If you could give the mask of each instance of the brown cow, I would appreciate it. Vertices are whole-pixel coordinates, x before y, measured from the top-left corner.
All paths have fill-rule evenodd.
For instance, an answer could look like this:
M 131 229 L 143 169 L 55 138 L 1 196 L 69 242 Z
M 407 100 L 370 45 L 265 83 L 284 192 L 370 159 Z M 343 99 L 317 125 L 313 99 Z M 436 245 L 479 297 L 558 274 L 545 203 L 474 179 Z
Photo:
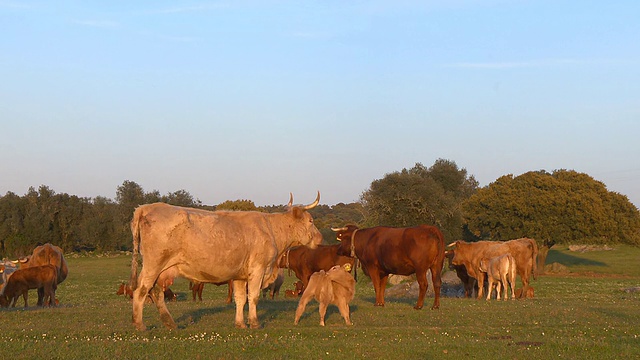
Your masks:
M 456 241 L 448 245 L 450 247 L 455 247 L 455 253 L 451 263 L 454 265 L 464 265 L 468 272 L 469 276 L 476 278 L 478 282 L 478 299 L 483 297 L 485 274 L 479 268 L 480 260 L 484 258 L 493 258 L 508 253 L 512 255 L 516 262 L 516 269 L 518 274 L 521 278 L 523 285 L 528 286 L 531 274 L 536 280 L 536 260 L 538 249 L 535 239 L 523 238 L 504 242 L 496 241 L 481 241 L 470 243 L 462 241 Z
M 44 304 L 52 306 L 56 305 L 55 293 L 57 286 L 57 279 L 58 269 L 53 265 L 46 265 L 42 266 L 37 266 L 16 270 L 8 279 L 6 284 L 0 292 L 0 305 L 7 308 L 11 302 L 12 307 L 16 306 L 17 299 L 22 295 L 25 303 L 25 308 L 28 307 L 28 290 L 33 289 L 43 289 L 43 298 L 40 306 Z
M 20 268 L 23 269 L 50 264 L 55 266 L 57 270 L 57 284 L 59 284 L 65 280 L 68 274 L 68 269 L 67 264 L 64 258 L 62 249 L 60 247 L 47 243 L 46 244 L 36 247 L 30 256 L 20 259 Z M 39 287 L 38 292 L 38 305 L 43 306 L 44 289 Z
M 491 300 L 490 299 L 494 282 L 496 284 L 497 300 L 501 300 L 501 285 L 504 289 L 504 300 L 508 300 L 508 288 L 511 287 L 511 291 L 512 299 L 515 299 L 515 292 L 516 266 L 515 259 L 509 254 L 503 254 L 503 255 L 489 259 L 481 259 L 479 266 L 480 271 L 485 272 L 487 275 L 488 280 L 487 293 L 487 300 Z
M 340 313 L 344 319 L 347 325 L 353 325 L 350 319 L 349 302 L 354 298 L 355 290 L 355 280 L 342 266 L 336 265 L 326 272 L 322 270 L 313 274 L 310 279 L 308 285 L 300 299 L 295 315 L 294 324 L 297 325 L 301 316 L 304 312 L 306 306 L 309 301 L 314 298 L 319 302 L 320 325 L 325 327 L 325 317 L 327 308 L 330 303 L 337 305 Z
M 342 228 L 332 230 L 337 232 L 337 239 L 342 242 L 337 254 L 356 256 L 361 262 L 363 270 L 372 280 L 376 294 L 375 306 L 384 306 L 384 294 L 389 274 L 406 275 L 416 274 L 419 287 L 419 297 L 415 309 L 422 309 L 428 285 L 426 277 L 426 271 L 431 270 L 435 296 L 432 309 L 438 309 L 440 304 L 441 274 L 443 267 L 445 255 L 445 248 L 443 235 L 438 228 L 426 225 L 406 228 L 378 227 L 359 229 L 353 224 Z
M 338 255 L 340 244 L 332 245 L 319 245 L 316 249 L 311 249 L 305 246 L 301 246 L 293 247 L 285 253 L 279 260 L 278 266 L 281 268 L 286 268 L 294 271 L 296 277 L 302 281 L 304 287 L 306 287 L 312 274 L 321 270 L 327 271 L 336 265 L 341 265 L 349 264 L 350 268 L 353 269 L 355 260 L 353 257 Z
M 144 298 L 151 291 L 162 321 L 167 328 L 175 329 L 176 325 L 155 285 L 159 279 L 172 278 L 179 276 L 202 283 L 218 283 L 233 280 L 236 307 L 235 326 L 241 328 L 246 328 L 243 309 L 248 300 L 250 328 L 259 328 L 256 308 L 264 280 L 272 277 L 278 257 L 289 247 L 300 244 L 315 247 L 322 242 L 322 235 L 315 226 L 308 210 L 318 205 L 320 197 L 319 191 L 316 200 L 307 206 L 294 206 L 292 195 L 285 213 L 265 213 L 253 211 L 214 211 L 174 206 L 161 203 L 142 205 L 135 210 L 131 224 L 133 239 L 132 274 L 130 283 L 134 291 L 132 318 L 134 326 L 139 330 L 144 330 L 143 313 Z M 144 255 L 142 269 L 138 278 L 138 254 Z
M 450 270 L 454 270 L 463 285 L 464 289 L 464 298 L 470 298 L 473 296 L 473 292 L 476 291 L 477 293 L 477 282 L 475 278 L 469 276 L 466 269 L 464 265 L 453 265 L 452 262 L 455 250 L 448 250 L 444 252 L 448 262 L 448 266 Z

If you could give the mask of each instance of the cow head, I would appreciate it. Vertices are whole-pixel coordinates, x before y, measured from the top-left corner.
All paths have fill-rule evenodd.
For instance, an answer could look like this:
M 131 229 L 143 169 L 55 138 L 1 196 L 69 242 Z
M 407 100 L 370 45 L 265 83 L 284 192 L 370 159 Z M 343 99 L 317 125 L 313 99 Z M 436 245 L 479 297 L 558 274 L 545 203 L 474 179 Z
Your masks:
M 332 231 L 336 232 L 336 239 L 342 244 L 338 250 L 338 255 L 349 256 L 354 257 L 354 248 L 355 244 L 352 244 L 352 238 L 354 234 L 359 228 L 355 225 L 346 225 L 345 227 L 339 228 L 331 228 Z
M 320 192 L 318 191 L 315 201 L 307 205 L 293 205 L 293 196 L 290 192 L 290 199 L 287 207 L 289 208 L 288 213 L 292 216 L 294 225 L 291 226 L 292 229 L 297 229 L 293 235 L 300 244 L 311 248 L 315 248 L 322 243 L 322 235 L 314 224 L 313 219 L 308 210 L 315 208 L 319 204 L 320 196 Z

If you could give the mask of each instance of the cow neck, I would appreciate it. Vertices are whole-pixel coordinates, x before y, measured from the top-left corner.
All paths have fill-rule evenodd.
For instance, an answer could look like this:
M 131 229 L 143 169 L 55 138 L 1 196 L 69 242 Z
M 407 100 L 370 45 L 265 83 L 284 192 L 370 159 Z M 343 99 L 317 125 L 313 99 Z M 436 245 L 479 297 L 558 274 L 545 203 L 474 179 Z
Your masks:
M 356 257 L 355 252 L 355 236 L 356 234 L 359 229 L 357 229 L 352 233 L 351 240 L 351 252 L 350 256 L 353 258 L 355 258 Z

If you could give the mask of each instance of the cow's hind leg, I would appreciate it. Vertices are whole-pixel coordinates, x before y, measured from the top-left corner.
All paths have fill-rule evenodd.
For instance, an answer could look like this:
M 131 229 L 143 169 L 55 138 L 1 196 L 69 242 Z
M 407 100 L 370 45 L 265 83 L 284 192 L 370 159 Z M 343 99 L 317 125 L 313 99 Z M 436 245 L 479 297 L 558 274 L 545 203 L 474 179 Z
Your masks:
M 436 264 L 430 268 L 434 290 L 434 300 L 433 304 L 431 308 L 432 310 L 439 309 L 440 304 L 440 300 L 442 281 L 441 277 L 442 267 L 442 263 L 438 264 L 436 261 Z M 426 273 L 425 278 L 426 280 Z M 426 293 L 426 288 L 425 291 Z
M 296 310 L 294 322 L 294 325 L 297 325 L 302 314 L 303 314 L 307 304 L 313 297 L 313 291 L 307 291 L 309 292 L 304 292 L 301 298 L 300 298 L 298 306 Z
M 169 312 L 166 306 L 166 303 L 164 297 L 164 293 L 161 286 L 157 285 L 151 290 L 151 295 L 156 306 L 159 312 L 161 320 L 167 329 L 173 330 L 177 328 L 177 326 Z
M 346 325 L 353 325 L 353 324 L 350 319 L 350 312 L 348 302 L 344 298 L 342 299 L 338 299 L 336 303 L 337 306 L 342 317 L 344 318 Z
M 137 330 L 146 330 L 146 327 L 143 322 L 143 310 L 146 299 L 149 292 L 153 287 L 155 282 L 159 275 L 157 274 L 150 274 L 146 272 L 144 266 L 143 267 L 141 273 L 137 281 L 137 287 L 133 293 L 132 304 L 132 321 Z
M 424 304 L 424 298 L 427 291 L 428 285 L 427 279 L 426 276 L 426 271 L 419 270 L 417 271 L 416 272 L 416 276 L 419 287 L 419 293 L 417 302 L 415 306 L 414 305 L 414 309 L 418 310 L 422 309 L 422 308 Z
M 325 326 L 325 318 L 327 310 L 327 308 L 329 304 L 327 302 L 321 301 L 320 300 L 319 309 L 320 320 L 319 325 L 321 326 Z

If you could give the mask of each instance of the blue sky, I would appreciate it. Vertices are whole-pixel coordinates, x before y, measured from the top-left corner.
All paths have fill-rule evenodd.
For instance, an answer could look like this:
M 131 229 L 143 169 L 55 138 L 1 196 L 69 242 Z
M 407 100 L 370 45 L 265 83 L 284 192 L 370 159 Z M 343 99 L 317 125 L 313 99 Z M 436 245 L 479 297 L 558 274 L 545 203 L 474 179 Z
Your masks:
M 32 186 L 47 185 L 58 193 L 115 198 L 116 188 L 126 180 L 135 181 L 147 191 L 158 190 L 163 194 L 183 189 L 211 206 L 226 200 L 249 199 L 258 205 L 285 204 L 291 191 L 297 202 L 311 202 L 319 189 L 324 204 L 356 201 L 374 180 L 419 162 L 428 167 L 440 158 L 454 161 L 485 186 L 505 174 L 518 175 L 531 170 L 571 169 L 586 173 L 640 205 L 640 1 L 451 0 L 417 1 L 52 1 L 0 0 L 0 195 L 10 191 L 22 195 Z

